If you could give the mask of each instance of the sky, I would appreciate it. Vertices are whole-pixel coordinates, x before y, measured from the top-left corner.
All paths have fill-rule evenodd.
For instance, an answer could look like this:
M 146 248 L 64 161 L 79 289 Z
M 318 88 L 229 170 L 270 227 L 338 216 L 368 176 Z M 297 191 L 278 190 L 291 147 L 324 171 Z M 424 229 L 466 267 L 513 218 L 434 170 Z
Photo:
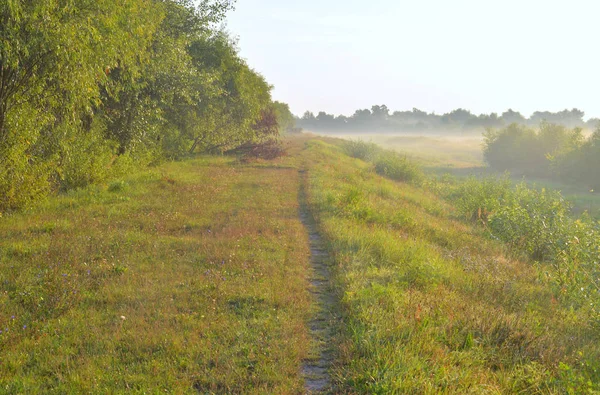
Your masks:
M 554 111 L 577 108 L 586 112 L 585 118 L 600 117 L 600 53 L 598 49 L 600 2 L 593 0 L 452 0 L 302 0 L 237 0 L 236 8 L 227 15 L 227 31 L 238 37 L 241 56 L 274 86 L 273 99 L 289 103 L 293 113 L 300 115 L 307 111 L 352 115 L 356 109 L 385 104 L 392 110 L 409 110 L 415 107 L 428 112 L 445 113 L 457 108 L 465 108 L 477 114 L 504 111 L 511 108 L 528 116 L 534 111 Z

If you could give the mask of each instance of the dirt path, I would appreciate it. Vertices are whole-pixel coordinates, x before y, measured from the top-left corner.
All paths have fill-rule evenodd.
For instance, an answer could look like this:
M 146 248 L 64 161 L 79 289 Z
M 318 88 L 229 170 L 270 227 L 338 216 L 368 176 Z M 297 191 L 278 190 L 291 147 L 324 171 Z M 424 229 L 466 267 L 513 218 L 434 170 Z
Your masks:
M 301 181 L 301 187 L 299 195 L 300 205 L 299 216 L 308 233 L 313 271 L 311 279 L 311 292 L 314 298 L 315 306 L 310 324 L 310 330 L 313 343 L 310 358 L 304 361 L 302 372 L 305 379 L 305 392 L 310 394 L 331 392 L 331 378 L 329 370 L 333 359 L 332 345 L 335 299 L 330 287 L 330 274 L 328 266 L 329 256 L 325 248 L 323 240 L 317 230 L 315 222 L 308 208 L 306 198 L 306 174 L 303 170 L 300 175 Z

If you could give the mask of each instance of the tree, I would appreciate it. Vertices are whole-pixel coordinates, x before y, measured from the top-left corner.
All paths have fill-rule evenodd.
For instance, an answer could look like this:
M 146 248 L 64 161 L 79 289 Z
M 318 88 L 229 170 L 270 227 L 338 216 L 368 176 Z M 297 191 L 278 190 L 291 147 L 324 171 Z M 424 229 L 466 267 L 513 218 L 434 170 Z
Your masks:
M 295 120 L 294 116 L 291 112 L 288 104 L 277 101 L 273 102 L 273 109 L 275 113 L 280 132 L 282 133 L 291 131 L 295 126 Z
M 98 127 L 91 128 L 94 110 L 101 105 L 101 87 L 108 85 L 107 69 L 133 64 L 145 51 L 161 16 L 152 0 L 83 0 L 75 2 L 66 0 L 40 0 L 36 1 L 7 1 L 0 4 L 0 195 L 12 198 L 0 199 L 0 210 L 25 204 L 48 191 L 52 179 L 67 184 L 76 179 L 83 180 L 96 177 L 91 172 L 107 167 L 103 161 L 110 160 L 111 144 L 102 140 Z
M 508 110 L 503 113 L 502 113 L 501 117 L 503 121 L 507 124 L 517 123 L 518 124 L 525 124 L 526 120 L 526 118 L 519 112 L 513 111 L 512 109 L 508 109 Z
M 211 77 L 212 90 L 205 90 L 200 93 L 200 98 L 195 107 L 194 113 L 197 123 L 188 129 L 189 137 L 192 141 L 190 153 L 200 146 L 205 150 L 224 150 L 257 137 L 256 131 L 251 127 L 271 105 L 271 87 L 262 76 L 253 70 L 238 56 L 235 44 L 224 31 L 219 31 L 207 37 L 198 38 L 190 45 L 189 50 L 193 65 L 197 71 L 208 73 Z

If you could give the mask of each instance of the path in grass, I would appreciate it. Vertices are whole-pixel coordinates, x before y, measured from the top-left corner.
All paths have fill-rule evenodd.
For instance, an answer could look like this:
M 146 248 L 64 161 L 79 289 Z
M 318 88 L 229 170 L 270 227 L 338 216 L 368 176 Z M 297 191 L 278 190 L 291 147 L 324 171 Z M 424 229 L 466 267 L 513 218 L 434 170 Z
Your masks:
M 310 323 L 310 331 L 313 342 L 310 358 L 304 361 L 302 372 L 305 379 L 305 392 L 310 393 L 319 393 L 326 392 L 330 389 L 331 381 L 329 370 L 333 359 L 332 340 L 333 336 L 332 325 L 335 318 L 334 311 L 335 299 L 330 286 L 330 274 L 328 266 L 329 257 L 324 245 L 324 241 L 317 230 L 315 222 L 308 208 L 306 200 L 306 185 L 303 172 L 300 176 L 301 183 L 299 195 L 300 205 L 300 218 L 308 233 L 309 239 L 313 272 L 310 280 L 311 284 L 311 292 L 315 301 L 314 311 Z

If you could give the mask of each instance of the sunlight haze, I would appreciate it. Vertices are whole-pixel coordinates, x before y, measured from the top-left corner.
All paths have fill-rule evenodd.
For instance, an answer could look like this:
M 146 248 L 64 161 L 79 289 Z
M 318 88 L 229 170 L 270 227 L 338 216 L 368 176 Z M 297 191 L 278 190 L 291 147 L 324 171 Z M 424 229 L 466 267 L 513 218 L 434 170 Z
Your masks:
M 274 98 L 290 103 L 293 113 L 300 115 L 307 110 L 350 115 L 358 108 L 369 108 L 374 104 L 385 104 L 392 110 L 406 110 L 415 107 L 430 112 L 442 113 L 464 107 L 475 113 L 503 112 L 511 107 L 527 115 L 537 110 L 557 111 L 575 107 L 587 112 L 585 118 L 600 116 L 596 96 L 600 88 L 596 67 L 598 56 L 595 51 L 597 17 L 600 7 L 594 1 L 485 1 L 463 0 L 451 2 L 438 0 L 418 1 L 375 0 L 368 3 L 351 0 L 287 2 L 271 0 L 239 0 L 234 11 L 229 13 L 227 28 L 239 41 L 242 56 L 275 86 Z

